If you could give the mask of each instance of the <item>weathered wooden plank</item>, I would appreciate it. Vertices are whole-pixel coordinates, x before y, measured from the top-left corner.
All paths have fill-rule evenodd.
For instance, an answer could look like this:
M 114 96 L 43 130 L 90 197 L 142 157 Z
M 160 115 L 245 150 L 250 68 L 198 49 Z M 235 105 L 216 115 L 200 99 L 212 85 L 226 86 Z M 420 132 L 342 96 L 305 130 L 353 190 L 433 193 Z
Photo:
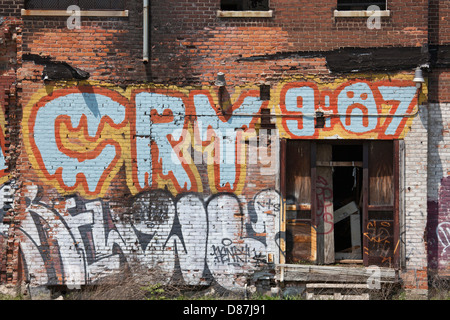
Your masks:
M 361 253 L 359 252 L 361 248 L 358 246 L 359 247 L 351 248 L 350 248 L 349 252 L 339 251 L 335 253 L 335 259 L 340 263 L 352 263 L 355 261 L 359 261 L 360 256 L 361 258 Z
M 392 211 L 394 210 L 394 206 L 390 205 L 368 205 L 369 212 L 370 211 Z
M 307 211 L 311 210 L 311 206 L 312 205 L 308 204 L 290 205 L 292 204 L 288 205 L 286 205 L 286 210 L 303 210 Z
M 286 161 L 287 143 L 286 139 L 281 139 L 279 144 L 280 150 L 280 167 L 279 165 L 280 171 L 280 191 L 283 199 L 286 199 Z
M 323 252 L 323 263 L 326 264 L 334 263 L 335 259 L 334 240 L 334 226 L 333 193 L 333 184 L 332 167 L 318 167 L 317 170 L 316 189 L 317 195 L 317 208 L 316 215 L 318 219 L 318 249 Z M 332 157 L 332 146 L 329 144 L 318 144 L 317 149 L 317 161 L 331 161 Z
M 368 207 L 369 201 L 368 197 L 369 189 L 369 142 L 364 142 L 363 145 L 363 193 L 362 191 L 363 202 L 362 209 L 363 213 L 362 217 L 363 223 L 363 233 L 367 233 L 368 211 Z M 368 258 L 369 254 L 368 245 L 368 241 L 367 237 L 363 237 L 363 257 L 364 265 L 368 267 Z
M 341 264 L 362 264 L 363 262 L 363 260 L 361 259 L 345 259 L 338 262 Z
M 394 194 L 394 212 L 393 210 L 394 218 L 393 216 L 394 222 L 394 255 L 393 259 L 395 268 L 399 268 L 400 264 L 400 247 L 399 249 L 400 241 L 400 230 L 399 225 L 400 227 L 399 210 L 400 212 L 399 205 L 399 201 L 400 193 L 399 195 L 400 183 L 400 145 L 399 140 L 394 141 L 393 159 L 394 165 L 393 163 Z
M 364 164 L 360 161 L 317 161 L 317 166 L 320 167 L 362 167 L 363 165 Z
M 313 252 L 311 244 L 312 240 L 313 229 L 311 226 L 310 222 L 298 222 L 300 221 L 293 222 L 289 221 L 286 225 L 287 238 L 288 246 L 289 244 L 288 260 L 292 262 L 307 261 L 311 261 L 315 260 L 315 252 Z
M 315 261 L 320 264 L 321 260 L 321 255 L 319 255 L 318 247 L 317 226 L 317 221 L 315 213 L 317 209 L 316 188 L 316 183 L 311 183 L 311 192 L 310 196 L 311 210 L 311 222 L 314 227 L 314 235 L 312 238 L 311 247 L 311 251 L 314 252 Z M 316 142 L 311 142 L 310 149 L 310 173 L 311 181 L 315 182 L 317 178 L 316 157 L 317 150 L 317 146 Z
M 360 216 L 359 214 L 354 214 L 350 216 L 351 235 L 352 249 L 352 253 L 355 254 L 353 257 L 361 258 L 361 229 L 360 225 L 361 221 Z
M 334 223 L 336 223 L 344 219 L 354 213 L 358 212 L 358 208 L 355 202 L 353 201 L 335 211 L 334 212 Z
M 362 267 L 349 267 L 327 266 L 305 265 L 280 264 L 276 266 L 278 272 L 283 274 L 283 281 L 332 282 L 364 282 L 372 276 L 373 276 L 373 269 Z M 397 281 L 396 271 L 394 269 L 379 267 L 380 275 L 380 283 L 393 283 Z
M 280 228 L 280 234 L 285 236 L 280 237 L 279 241 L 280 245 L 280 249 L 283 254 L 280 254 L 280 262 L 284 263 L 286 260 L 287 249 L 286 246 L 286 164 L 286 143 L 287 145 L 286 139 L 281 139 L 279 144 L 280 150 L 280 167 L 279 165 L 280 171 L 280 190 L 282 201 L 282 207 L 280 221 L 281 219 Z

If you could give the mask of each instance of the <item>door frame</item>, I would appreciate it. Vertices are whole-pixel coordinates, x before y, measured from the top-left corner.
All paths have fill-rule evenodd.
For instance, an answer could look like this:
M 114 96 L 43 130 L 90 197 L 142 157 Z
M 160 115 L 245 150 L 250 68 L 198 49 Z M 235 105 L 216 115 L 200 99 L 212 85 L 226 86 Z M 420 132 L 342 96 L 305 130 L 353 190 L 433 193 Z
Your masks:
M 369 211 L 377 208 L 372 206 L 369 209 L 369 168 L 370 164 L 369 157 L 369 144 L 379 140 L 305 140 L 310 142 L 311 176 L 311 222 L 316 228 L 318 224 L 316 213 L 318 208 L 317 201 L 317 189 L 316 185 L 317 179 L 317 143 L 324 143 L 333 145 L 340 144 L 355 144 L 362 145 L 363 149 L 363 185 L 362 189 L 363 197 L 362 214 L 361 212 L 362 224 L 362 249 L 363 265 L 367 267 L 369 263 L 368 242 L 368 238 L 363 235 L 367 233 L 367 227 L 369 215 Z M 397 269 L 400 267 L 400 255 L 402 248 L 400 238 L 400 203 L 401 153 L 401 140 L 388 140 L 392 141 L 393 149 L 393 175 L 394 185 L 393 204 L 392 208 L 393 212 L 393 231 L 394 247 L 391 267 Z M 286 172 L 287 144 L 290 139 L 280 139 L 280 189 L 282 204 L 282 212 L 280 220 L 280 231 L 285 235 L 287 230 L 286 226 L 287 222 L 286 217 Z M 323 264 L 323 247 L 319 248 L 318 244 L 320 243 L 319 235 L 316 236 L 317 246 L 316 259 L 315 264 Z M 286 252 L 286 237 L 280 238 L 280 248 L 282 252 L 280 255 L 280 262 L 285 264 Z

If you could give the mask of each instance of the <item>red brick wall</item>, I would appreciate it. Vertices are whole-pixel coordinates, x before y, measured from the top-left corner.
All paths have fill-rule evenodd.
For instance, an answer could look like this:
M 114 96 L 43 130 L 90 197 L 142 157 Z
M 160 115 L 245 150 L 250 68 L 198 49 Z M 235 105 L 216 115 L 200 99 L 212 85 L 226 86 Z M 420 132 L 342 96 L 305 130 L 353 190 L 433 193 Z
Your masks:
M 448 1 L 436 0 L 430 0 L 429 11 L 429 34 L 430 44 L 450 44 L 450 35 L 449 31 L 450 25 L 450 4 Z
M 17 243 L 14 238 L 14 220 L 12 219 L 13 213 L 4 206 L 5 197 L 9 193 L 5 191 L 8 187 L 4 185 L 7 181 L 12 173 L 15 169 L 15 160 L 17 156 L 16 150 L 18 150 L 20 136 L 17 132 L 20 116 L 17 112 L 17 82 L 16 71 L 20 63 L 20 56 L 18 53 L 21 43 L 21 25 L 19 20 L 13 17 L 2 17 L 0 28 L 0 39 L 1 43 L 0 48 L 0 150 L 4 159 L 0 166 L 0 183 L 2 202 L 0 224 L 1 224 L 0 239 L 0 253 L 1 257 L 0 266 L 0 282 L 11 281 L 18 275 L 14 273 L 17 263 L 14 257 L 17 257 L 18 249 Z M 10 12 L 9 7 L 5 12 Z
M 430 45 L 450 45 L 450 3 L 447 1 L 431 0 L 429 10 L 429 35 Z M 429 100 L 432 102 L 450 102 L 450 68 L 435 68 L 430 75 L 430 95 Z
M 318 62 L 310 59 L 293 59 L 254 63 L 246 63 L 236 61 L 241 57 L 275 54 L 285 52 L 308 51 L 323 51 L 346 47 L 411 46 L 421 46 L 427 43 L 427 1 L 389 1 L 389 7 L 392 11 L 392 17 L 382 19 L 381 29 L 369 30 L 366 25 L 367 18 L 333 18 L 333 12 L 336 7 L 335 1 L 301 2 L 291 1 L 273 0 L 270 5 L 274 12 L 273 18 L 216 18 L 216 12 L 219 8 L 219 1 L 198 1 L 194 5 L 188 1 L 152 1 L 152 74 L 157 82 L 171 80 L 184 81 L 183 77 L 192 77 L 197 83 L 213 83 L 216 72 L 223 71 L 227 73 L 232 83 L 258 82 L 264 73 L 274 76 L 291 73 L 301 74 L 315 69 Z M 319 64 L 320 72 L 327 72 Z M 172 55 L 176 51 L 180 55 Z
M 81 29 L 67 29 L 67 17 L 23 17 L 24 25 L 24 37 L 23 54 L 34 54 L 44 57 L 48 57 L 55 61 L 65 62 L 90 73 L 93 80 L 109 81 L 117 83 L 123 83 L 148 80 L 147 69 L 142 62 L 142 5 L 140 1 L 128 2 L 130 13 L 129 17 L 123 18 L 113 18 L 105 17 L 101 18 L 81 17 Z
M 142 1 L 127 2 L 128 18 L 81 18 L 82 26 L 80 30 L 70 30 L 65 27 L 67 17 L 24 17 L 24 52 L 46 56 L 65 62 L 91 73 L 91 79 L 121 83 L 147 81 L 182 84 L 203 84 L 213 82 L 217 71 L 226 71 L 229 75 L 229 80 L 236 84 L 258 81 L 267 74 L 277 77 L 281 73 L 299 73 L 319 69 L 318 72 L 326 72 L 323 62 L 305 59 L 298 65 L 298 60 L 285 60 L 254 63 L 237 62 L 240 57 L 244 57 L 300 51 L 323 51 L 346 47 L 411 46 L 421 46 L 427 42 L 427 1 L 389 1 L 390 17 L 382 18 L 381 28 L 369 30 L 366 25 L 367 18 L 334 18 L 333 13 L 337 3 L 333 0 L 323 0 L 319 2 L 272 0 L 270 5 L 274 12 L 273 18 L 218 18 L 216 14 L 220 1 L 151 1 L 151 37 L 150 44 L 151 58 L 149 66 L 142 64 Z M 2 5 L 13 15 L 18 15 L 17 4 L 3 0 Z
M 115 96 L 121 95 L 125 105 L 135 107 L 129 90 L 136 90 L 130 85 L 139 85 L 148 82 L 165 85 L 161 90 L 168 95 L 174 93 L 167 86 L 174 84 L 178 85 L 176 95 L 188 101 L 195 85 L 213 85 L 218 71 L 225 72 L 230 92 L 239 85 L 256 84 L 262 81 L 275 83 L 293 76 L 306 78 L 310 76 L 324 88 L 330 98 L 336 91 L 334 80 L 348 81 L 346 76 L 330 74 L 323 57 L 297 57 L 294 52 L 335 50 L 343 47 L 422 46 L 428 42 L 428 1 L 389 1 L 390 17 L 382 19 L 381 29 L 367 29 L 366 18 L 333 18 L 336 1 L 320 1 L 316 2 L 272 0 L 271 5 L 275 15 L 271 18 L 216 18 L 216 12 L 219 8 L 219 1 L 156 0 L 151 2 L 150 63 L 146 65 L 142 63 L 142 1 L 128 1 L 129 18 L 81 17 L 81 29 L 69 30 L 66 25 L 67 17 L 23 17 L 22 47 L 18 59 L 25 55 L 27 59 L 17 71 L 19 104 L 14 110 L 14 120 L 11 124 L 17 135 L 14 141 L 17 171 L 23 184 L 16 205 L 19 219 L 31 219 L 27 210 L 33 210 L 44 216 L 53 214 L 70 219 L 74 210 L 85 215 L 94 210 L 90 205 L 99 203 L 104 217 L 112 220 L 109 210 L 114 211 L 114 220 L 122 213 L 127 214 L 133 203 L 128 180 L 130 158 L 118 171 L 110 182 L 110 188 L 104 192 L 99 199 L 87 199 L 71 194 L 67 190 L 63 193 L 42 177 L 36 165 L 31 163 L 30 156 L 36 151 L 31 147 L 27 150 L 21 149 L 23 143 L 19 126 L 23 115 L 28 121 L 29 114 L 20 114 L 19 110 L 29 112 L 32 108 L 29 103 L 38 91 L 41 98 L 53 100 L 56 96 L 51 85 L 46 87 L 41 78 L 44 65 L 28 60 L 30 54 L 69 64 L 90 73 L 89 80 L 101 82 L 100 87 L 114 84 Z M 249 166 L 245 183 L 248 187 L 242 193 L 249 205 L 241 204 L 254 215 L 246 218 L 245 224 L 238 214 L 235 227 L 240 232 L 254 228 L 253 233 L 242 242 L 273 237 L 273 233 L 264 233 L 266 226 L 274 227 L 274 210 L 266 210 L 267 221 L 256 214 L 254 201 L 261 190 L 277 188 L 275 175 L 259 176 L 257 166 Z M 61 264 L 67 263 L 60 260 L 52 238 L 39 249 L 45 250 L 47 245 L 54 251 L 46 252 L 44 273 L 50 283 L 63 284 Z M 210 190 L 206 187 L 194 195 L 186 193 L 163 204 L 169 207 L 179 201 L 199 197 L 197 203 L 214 202 L 216 194 L 210 198 Z M 19 17 L 20 6 L 11 1 L 0 1 L 0 7 L 6 15 Z M 8 248 L 12 254 L 7 275 L 12 276 L 11 268 L 18 267 L 18 242 Z M 229 252 L 221 237 L 209 238 L 221 252 Z M 36 260 L 28 259 L 29 267 L 39 266 L 45 256 L 33 253 Z M 87 262 L 94 262 L 104 252 L 87 252 Z M 228 199 L 227 204 L 240 204 L 232 193 L 218 195 Z M 87 242 L 98 240 L 92 231 L 82 244 L 88 249 L 92 244 Z M 32 221 L 26 221 L 35 239 L 40 239 L 42 230 L 34 231 Z M 213 214 L 214 208 L 205 209 L 206 205 L 193 208 L 197 212 Z M 209 168 L 199 167 L 202 183 L 206 181 Z M 259 209 L 273 208 L 273 202 L 268 204 L 261 201 Z M 270 59 L 262 60 L 240 59 L 271 55 Z M 154 86 L 145 84 L 143 90 L 156 90 Z M 125 139 L 115 132 L 110 139 Z M 439 89 L 439 95 L 446 95 L 445 86 Z M 104 220 L 104 226 L 110 227 L 114 223 Z M 127 124 L 121 134 L 129 134 Z M 189 263 L 189 257 L 182 257 L 183 263 Z M 203 220 L 199 222 L 197 232 L 203 225 Z M 67 105 L 61 112 L 71 111 Z M 61 223 L 58 217 L 51 222 Z M 39 186 L 40 193 L 32 189 Z M 372 81 L 370 74 L 365 80 Z M 122 146 L 129 146 L 127 141 Z M 127 229 L 128 234 L 135 234 Z
M 0 3 L 0 11 L 2 16 L 16 16 L 16 17 L 20 16 L 20 9 L 22 8 L 23 4 L 23 0 L 16 1 L 10 0 L 1 0 Z

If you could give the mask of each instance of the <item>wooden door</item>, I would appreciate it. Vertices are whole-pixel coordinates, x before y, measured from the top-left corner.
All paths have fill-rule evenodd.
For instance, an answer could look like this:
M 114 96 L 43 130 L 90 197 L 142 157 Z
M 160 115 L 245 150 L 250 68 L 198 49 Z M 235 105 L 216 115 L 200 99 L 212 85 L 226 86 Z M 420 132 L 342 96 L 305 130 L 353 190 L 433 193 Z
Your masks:
M 282 193 L 286 203 L 286 263 L 315 262 L 319 264 L 329 264 L 334 262 L 333 205 L 333 195 L 332 166 L 317 166 L 317 163 L 331 162 L 331 144 L 318 144 L 314 141 L 298 140 L 289 140 L 281 143 L 283 165 L 281 182 L 283 186 Z
M 338 165 L 363 167 L 362 189 L 362 199 L 358 207 L 362 208 L 362 229 L 363 261 L 366 266 L 373 265 L 394 267 L 399 265 L 399 141 L 375 141 L 353 142 L 363 146 L 363 161 L 359 164 L 332 161 L 332 142 L 320 142 L 301 140 L 281 140 L 280 175 L 281 191 L 285 208 L 285 215 L 282 222 L 285 234 L 282 250 L 286 253 L 285 258 L 285 263 L 312 262 L 320 264 L 329 264 L 335 262 L 334 223 L 336 219 L 333 204 L 333 182 L 332 167 Z M 360 237 L 360 229 L 356 229 L 359 234 L 354 237 Z
M 315 152 L 314 143 L 309 141 L 291 140 L 281 143 L 282 156 L 286 160 L 281 164 L 282 176 L 281 182 L 282 186 L 282 193 L 286 206 L 286 250 L 286 263 L 313 262 L 317 260 L 316 247 L 316 233 L 314 217 L 311 213 L 313 210 L 313 204 L 311 200 L 313 192 L 313 174 L 312 176 Z

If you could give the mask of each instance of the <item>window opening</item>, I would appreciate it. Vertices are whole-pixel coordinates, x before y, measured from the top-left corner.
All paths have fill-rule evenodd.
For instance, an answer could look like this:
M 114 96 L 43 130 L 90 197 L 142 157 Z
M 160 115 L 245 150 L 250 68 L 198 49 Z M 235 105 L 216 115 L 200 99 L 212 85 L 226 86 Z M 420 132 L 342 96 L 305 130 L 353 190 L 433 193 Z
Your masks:
M 334 141 L 286 140 L 282 143 L 281 188 L 286 204 L 286 263 L 296 263 L 307 262 L 321 264 L 330 264 L 345 260 L 350 260 L 368 265 L 392 267 L 399 263 L 398 249 L 399 241 L 399 156 L 398 141 Z
M 32 10 L 66 10 L 69 6 L 73 5 L 77 5 L 82 10 L 124 10 L 125 6 L 125 0 L 49 0 L 26 0 L 25 3 L 25 9 Z
M 268 11 L 269 9 L 269 0 L 221 0 L 221 10 L 226 11 Z
M 369 6 L 373 6 L 374 5 L 378 6 L 380 10 L 386 10 L 387 4 L 386 6 L 386 1 L 377 1 L 357 0 L 338 0 L 337 3 L 337 10 L 345 11 L 360 10 L 367 10 Z

